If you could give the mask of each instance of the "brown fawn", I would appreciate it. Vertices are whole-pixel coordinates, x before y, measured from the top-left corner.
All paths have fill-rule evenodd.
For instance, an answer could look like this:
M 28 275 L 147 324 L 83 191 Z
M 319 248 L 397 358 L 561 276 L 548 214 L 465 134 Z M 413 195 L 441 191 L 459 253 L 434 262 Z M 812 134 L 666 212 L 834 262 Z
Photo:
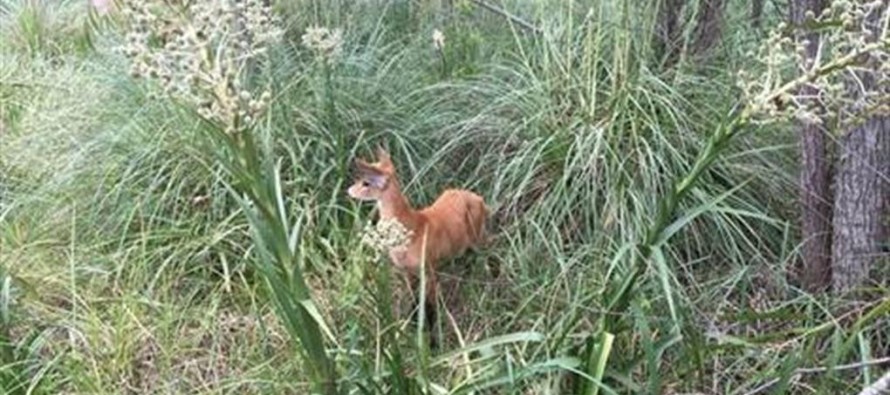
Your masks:
M 377 147 L 377 162 L 370 163 L 358 158 L 355 162 L 357 173 L 356 181 L 348 190 L 348 194 L 357 200 L 375 202 L 379 212 L 379 220 L 395 219 L 410 232 L 409 242 L 405 245 L 391 249 L 388 254 L 393 264 L 404 272 L 408 286 L 413 291 L 419 278 L 421 265 L 425 265 L 426 292 L 424 296 L 428 322 L 434 322 L 437 295 L 436 264 L 442 260 L 460 255 L 468 249 L 480 246 L 484 240 L 484 229 L 488 209 L 482 197 L 470 191 L 458 189 L 447 189 L 429 206 L 420 210 L 414 209 L 402 192 L 395 168 L 389 154 L 381 147 Z

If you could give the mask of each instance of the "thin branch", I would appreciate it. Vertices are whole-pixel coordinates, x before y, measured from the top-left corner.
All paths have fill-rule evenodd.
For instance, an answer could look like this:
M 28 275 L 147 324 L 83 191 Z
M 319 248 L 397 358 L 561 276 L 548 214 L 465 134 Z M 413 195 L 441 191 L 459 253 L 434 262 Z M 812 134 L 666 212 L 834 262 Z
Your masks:
M 534 33 L 538 34 L 542 33 L 542 29 L 507 11 L 501 8 L 482 0 L 472 0 L 473 3 L 505 18 Z
M 890 357 L 884 357 L 867 361 L 835 366 L 836 367 L 824 367 L 804 368 L 796 369 L 791 376 L 805 374 L 821 373 L 829 371 L 839 371 L 856 369 L 868 366 L 882 365 L 890 362 Z M 882 395 L 881 390 L 886 390 L 890 385 L 890 371 L 879 380 L 866 389 L 874 387 L 878 388 L 877 392 L 863 392 L 858 395 Z M 745 395 L 754 395 L 762 392 L 770 388 L 781 380 L 779 378 L 775 378 L 762 385 L 744 394 Z M 877 387 L 882 384 L 884 387 Z
M 777 383 L 780 379 L 779 378 L 775 378 L 771 380 L 758 387 L 757 387 L 750 391 L 744 394 L 745 395 L 754 395 L 764 391 L 770 388 Z
M 890 371 L 887 371 L 881 378 L 862 390 L 858 395 L 884 395 L 890 393 Z
M 830 371 L 839 371 L 856 369 L 869 366 L 882 365 L 890 362 L 890 356 L 876 359 L 843 365 L 839 365 L 830 368 L 828 367 L 803 368 L 795 370 L 795 373 L 800 374 L 820 373 Z

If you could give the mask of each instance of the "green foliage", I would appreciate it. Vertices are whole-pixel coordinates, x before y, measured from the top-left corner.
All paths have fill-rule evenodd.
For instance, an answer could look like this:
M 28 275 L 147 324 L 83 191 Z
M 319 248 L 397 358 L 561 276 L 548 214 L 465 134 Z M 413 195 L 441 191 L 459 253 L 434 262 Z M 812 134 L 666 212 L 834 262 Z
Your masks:
M 0 3 L 0 16 L 4 21 L 0 31 L 4 38 L 0 43 L 0 49 L 24 53 L 33 56 L 53 57 L 73 54 L 86 55 L 92 53 L 97 39 L 97 24 L 93 17 L 85 12 L 84 2 L 67 0 L 61 1 L 39 0 L 8 0 Z
M 43 339 L 41 331 L 37 328 L 25 329 L 21 327 L 19 314 L 16 310 L 15 299 L 17 291 L 14 287 L 13 280 L 2 266 L 0 268 L 0 387 L 4 394 L 34 394 L 51 393 L 48 388 L 51 384 L 50 371 L 52 363 L 42 360 L 36 355 L 41 348 Z M 27 331 L 24 335 L 20 332 Z
M 780 125 L 768 134 L 754 128 L 734 88 L 740 65 L 756 74 L 761 60 L 744 56 L 760 39 L 740 15 L 727 19 L 725 53 L 699 65 L 689 58 L 663 70 L 650 48 L 654 11 L 621 1 L 536 3 L 514 0 L 496 4 L 542 29 L 533 33 L 472 2 L 276 2 L 274 10 L 284 23 L 283 38 L 243 71 L 242 87 L 255 99 L 268 89 L 268 99 L 243 129 L 237 105 L 220 118 L 201 111 L 201 102 L 162 95 L 163 83 L 135 80 L 117 48 L 125 43 L 120 15 L 90 16 L 89 46 L 78 47 L 76 33 L 88 19 L 83 2 L 61 2 L 39 9 L 34 2 L 2 3 L 0 41 L 0 266 L 23 290 L 14 299 L 33 319 L 4 321 L 3 385 L 80 393 L 159 392 L 218 393 L 662 393 L 677 392 L 746 393 L 757 388 L 793 392 L 805 384 L 826 393 L 849 393 L 880 373 L 872 368 L 831 371 L 832 367 L 878 358 L 887 346 L 887 297 L 849 308 L 799 292 L 785 276 L 795 257 L 792 136 Z M 443 264 L 438 349 L 428 349 L 420 329 L 412 326 L 403 287 L 388 263 L 360 244 L 371 212 L 345 196 L 353 159 L 381 143 L 389 147 L 410 199 L 426 205 L 445 187 L 474 188 L 493 208 L 491 246 Z M 301 36 L 312 26 L 343 30 L 336 56 L 306 46 Z M 432 42 L 436 29 L 445 37 L 441 51 Z

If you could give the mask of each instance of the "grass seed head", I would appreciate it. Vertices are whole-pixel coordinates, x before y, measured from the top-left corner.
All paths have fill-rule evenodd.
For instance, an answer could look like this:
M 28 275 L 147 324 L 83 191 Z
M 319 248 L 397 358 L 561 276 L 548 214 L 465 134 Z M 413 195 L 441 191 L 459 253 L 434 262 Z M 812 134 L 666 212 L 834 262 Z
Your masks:
M 343 37 L 342 36 L 342 30 L 338 28 L 332 30 L 325 27 L 313 26 L 308 28 L 301 38 L 303 45 L 310 49 L 318 58 L 331 65 L 339 56 L 342 50 Z

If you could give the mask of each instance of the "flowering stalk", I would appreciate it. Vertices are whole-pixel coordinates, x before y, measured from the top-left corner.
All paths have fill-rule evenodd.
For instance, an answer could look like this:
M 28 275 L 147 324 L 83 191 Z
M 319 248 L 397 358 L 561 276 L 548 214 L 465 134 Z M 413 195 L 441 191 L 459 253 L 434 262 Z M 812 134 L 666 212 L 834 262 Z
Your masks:
M 257 267 L 270 289 L 276 309 L 294 340 L 298 342 L 305 363 L 309 369 L 316 392 L 331 395 L 338 394 L 337 369 L 327 352 L 326 341 L 336 341 L 316 308 L 294 251 L 290 247 L 289 239 L 296 230 L 290 228 L 278 171 L 255 141 L 252 131 L 271 101 L 271 92 L 265 89 L 259 94 L 251 89 L 249 79 L 252 62 L 264 56 L 282 32 L 268 7 L 260 0 L 231 0 L 201 1 L 173 7 L 164 0 L 124 0 L 124 11 L 130 27 L 124 53 L 131 61 L 133 77 L 146 78 L 159 82 L 164 96 L 195 109 L 197 114 L 213 126 L 205 130 L 220 164 L 228 173 L 232 194 L 242 205 L 251 225 L 258 252 Z
M 414 232 L 407 229 L 402 223 L 395 219 L 390 218 L 379 220 L 376 225 L 372 226 L 369 224 L 364 230 L 362 234 L 361 243 L 371 248 L 379 255 L 383 255 L 392 249 L 407 246 Z
M 756 79 L 741 71 L 738 85 L 747 104 L 745 116 L 757 123 L 772 123 L 796 118 L 809 123 L 821 123 L 823 119 L 832 120 L 839 130 L 848 130 L 873 114 L 890 114 L 890 103 L 885 99 L 890 93 L 890 14 L 884 0 L 853 2 L 842 0 L 833 2 L 820 16 L 808 11 L 804 25 L 794 28 L 824 30 L 816 56 L 809 60 L 805 53 L 808 42 L 796 42 L 787 34 L 779 33 L 794 30 L 783 23 L 772 33 L 756 54 L 751 54 L 765 66 Z M 813 91 L 824 92 L 816 97 L 796 97 L 798 87 L 813 86 Z M 786 71 L 797 67 L 797 77 L 788 81 L 783 78 Z M 873 80 L 873 84 L 851 84 L 850 80 L 859 81 L 865 79 Z
M 282 31 L 268 8 L 258 0 L 236 0 L 199 2 L 189 5 L 174 8 L 159 0 L 124 0 L 123 5 L 124 16 L 130 23 L 123 52 L 131 61 L 131 74 L 138 78 L 148 78 L 160 82 L 162 95 L 196 108 L 198 115 L 231 133 L 248 131 L 268 106 L 272 94 L 267 90 L 255 94 L 246 84 L 246 69 L 251 61 L 265 55 L 269 46 L 280 38 Z

